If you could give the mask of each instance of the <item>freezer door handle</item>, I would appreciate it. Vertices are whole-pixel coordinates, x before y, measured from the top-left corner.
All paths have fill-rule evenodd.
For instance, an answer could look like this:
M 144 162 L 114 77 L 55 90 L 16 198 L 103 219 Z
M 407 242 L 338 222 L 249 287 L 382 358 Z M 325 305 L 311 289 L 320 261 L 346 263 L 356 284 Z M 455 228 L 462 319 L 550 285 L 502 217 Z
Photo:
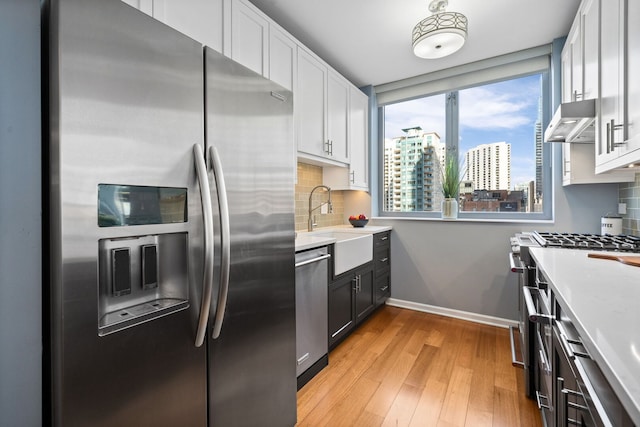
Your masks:
M 222 165 L 217 149 L 212 145 L 210 148 L 210 159 L 213 171 L 217 192 L 220 215 L 221 241 L 221 256 L 220 279 L 220 284 L 217 304 L 212 335 L 214 339 L 218 338 L 220 334 L 225 314 L 229 283 L 230 261 L 230 237 L 229 210 L 227 198 L 227 194 Z
M 199 182 L 204 224 L 204 265 L 202 291 L 202 297 L 195 341 L 195 347 L 201 347 L 204 341 L 210 309 L 213 283 L 213 264 L 214 256 L 213 233 L 213 217 L 210 191 L 204 155 L 202 147 L 198 144 L 194 144 L 194 158 L 197 177 Z

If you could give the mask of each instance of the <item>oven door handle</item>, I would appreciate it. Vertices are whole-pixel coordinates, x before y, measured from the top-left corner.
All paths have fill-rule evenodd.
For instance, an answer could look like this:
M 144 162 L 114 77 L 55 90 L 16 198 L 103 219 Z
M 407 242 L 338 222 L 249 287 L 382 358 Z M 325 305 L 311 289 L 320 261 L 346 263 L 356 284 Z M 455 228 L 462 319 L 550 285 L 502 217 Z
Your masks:
M 532 293 L 534 290 L 539 292 L 538 288 L 523 286 L 522 288 L 527 312 L 527 316 L 529 320 L 536 323 L 547 324 L 551 324 L 554 316 L 538 313 L 537 311 L 533 299 Z
M 516 256 L 513 252 L 509 252 L 509 259 L 511 272 L 518 273 L 524 273 L 527 271 L 527 267 L 526 267 L 519 258 L 516 262 Z

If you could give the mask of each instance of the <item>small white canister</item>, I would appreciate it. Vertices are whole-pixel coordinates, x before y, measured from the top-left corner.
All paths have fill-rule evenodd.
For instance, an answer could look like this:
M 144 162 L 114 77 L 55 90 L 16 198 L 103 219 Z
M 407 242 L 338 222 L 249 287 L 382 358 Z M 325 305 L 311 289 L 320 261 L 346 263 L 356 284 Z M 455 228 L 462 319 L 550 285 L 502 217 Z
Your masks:
M 622 218 L 619 216 L 607 215 L 601 218 L 601 234 L 603 235 L 607 234 L 612 235 L 617 235 L 622 234 Z

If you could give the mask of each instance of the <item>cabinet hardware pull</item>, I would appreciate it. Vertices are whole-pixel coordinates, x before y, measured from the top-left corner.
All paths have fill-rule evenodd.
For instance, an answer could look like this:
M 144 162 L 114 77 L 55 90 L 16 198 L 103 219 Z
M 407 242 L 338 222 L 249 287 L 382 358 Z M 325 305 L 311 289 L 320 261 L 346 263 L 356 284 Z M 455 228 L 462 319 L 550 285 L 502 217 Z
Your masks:
M 388 261 L 390 259 L 387 257 L 380 259 L 380 262 L 384 262 L 383 263 Z
M 383 287 L 380 289 L 382 292 L 384 292 L 390 287 L 387 285 Z
M 350 173 L 351 177 L 350 180 L 352 184 L 355 183 L 355 171 L 351 171 Z
M 384 241 L 388 239 L 388 236 L 384 236 L 379 240 Z
M 547 403 L 546 405 L 541 403 L 541 399 L 545 399 L 548 403 L 548 397 L 539 393 L 540 392 L 536 391 L 536 399 L 539 409 L 545 408 L 546 409 L 550 409 L 549 405 Z
M 606 152 L 607 154 L 611 152 L 610 145 L 611 147 L 610 139 L 611 141 L 611 128 L 610 130 L 611 124 L 612 123 L 608 122 L 606 124 Z

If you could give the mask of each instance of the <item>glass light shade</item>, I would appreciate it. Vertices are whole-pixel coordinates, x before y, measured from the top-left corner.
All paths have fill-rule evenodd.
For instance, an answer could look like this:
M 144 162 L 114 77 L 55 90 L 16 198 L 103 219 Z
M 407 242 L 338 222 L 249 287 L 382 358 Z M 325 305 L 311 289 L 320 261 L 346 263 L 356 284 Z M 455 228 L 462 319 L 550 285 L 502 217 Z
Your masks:
M 412 36 L 414 54 L 419 57 L 423 58 L 432 59 L 444 57 L 453 53 L 460 49 L 465 43 L 467 32 L 467 19 L 464 15 L 454 12 L 444 12 L 434 14 L 420 21 L 414 28 Z

